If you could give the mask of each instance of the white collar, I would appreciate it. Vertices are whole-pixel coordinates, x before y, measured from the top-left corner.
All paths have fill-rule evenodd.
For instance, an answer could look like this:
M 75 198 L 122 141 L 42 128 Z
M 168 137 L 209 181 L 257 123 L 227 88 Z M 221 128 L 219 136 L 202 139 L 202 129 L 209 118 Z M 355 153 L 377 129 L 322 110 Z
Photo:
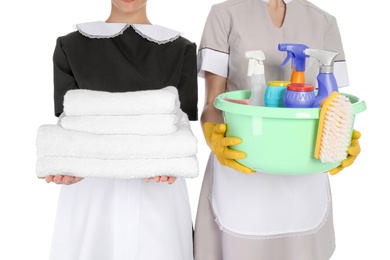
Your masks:
M 97 21 L 95 22 L 91 22 L 76 24 L 75 27 L 81 34 L 89 38 L 96 38 L 100 39 L 105 38 L 113 38 L 117 36 L 122 34 L 127 28 L 131 26 L 136 32 L 144 38 L 155 43 L 162 44 L 173 41 L 179 37 L 181 33 L 165 27 L 157 25 L 143 24 L 112 23 L 108 23 L 101 21 Z
M 282 0 L 286 3 L 284 4 L 287 4 L 293 1 L 294 0 Z M 262 0 L 267 3 L 270 1 L 268 0 Z

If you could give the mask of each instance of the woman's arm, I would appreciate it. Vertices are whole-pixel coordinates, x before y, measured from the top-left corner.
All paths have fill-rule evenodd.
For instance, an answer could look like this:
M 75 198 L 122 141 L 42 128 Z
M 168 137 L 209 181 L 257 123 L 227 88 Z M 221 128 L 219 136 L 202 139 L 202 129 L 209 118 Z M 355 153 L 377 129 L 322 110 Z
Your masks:
M 241 139 L 233 137 L 225 137 L 226 130 L 226 126 L 223 119 L 221 111 L 215 108 L 213 104 L 216 97 L 225 92 L 227 79 L 221 76 L 205 71 L 205 80 L 206 90 L 205 103 L 201 118 L 202 127 L 206 142 L 221 164 L 232 168 L 246 174 L 254 172 L 253 170 L 238 163 L 235 159 L 242 159 L 246 157 L 245 153 L 231 149 L 228 147 L 241 143 Z
M 54 94 L 55 114 L 58 118 L 63 111 L 63 101 L 65 93 L 69 90 L 78 88 L 66 56 L 62 48 L 61 38 L 58 38 L 56 44 L 53 56 L 54 78 Z M 47 183 L 52 182 L 58 184 L 63 184 L 68 185 L 76 183 L 83 179 L 83 178 L 72 176 L 67 176 L 59 174 L 57 175 L 47 176 L 45 179 Z
M 181 108 L 188 116 L 189 120 L 197 120 L 197 105 L 198 101 L 197 74 L 197 64 L 196 47 L 195 43 L 189 45 L 184 57 L 183 69 L 181 77 L 178 88 L 179 93 L 179 97 L 181 104 Z M 176 181 L 176 177 L 168 176 L 156 176 L 152 178 L 146 178 L 143 180 L 147 183 L 152 179 L 156 182 L 167 182 L 168 184 L 172 184 Z
M 209 72 L 205 71 L 205 89 L 206 87 L 205 96 L 205 101 L 203 110 L 201 116 L 201 122 L 202 128 L 205 122 L 223 123 L 223 119 L 221 111 L 215 108 L 213 104 L 216 97 L 221 94 L 225 92 L 226 88 L 226 84 L 227 80 L 223 77 Z

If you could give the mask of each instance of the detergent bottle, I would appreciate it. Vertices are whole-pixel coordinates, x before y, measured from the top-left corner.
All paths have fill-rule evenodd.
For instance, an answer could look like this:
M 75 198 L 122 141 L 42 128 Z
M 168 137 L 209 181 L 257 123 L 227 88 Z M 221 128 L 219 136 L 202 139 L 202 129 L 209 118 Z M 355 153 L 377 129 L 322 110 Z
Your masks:
M 312 108 L 315 101 L 314 87 L 312 84 L 304 83 L 291 83 L 286 86 L 288 87 L 287 88 L 284 97 L 285 106 L 288 108 Z
M 334 76 L 333 71 L 334 61 L 336 57 L 339 53 L 334 51 L 321 50 L 315 49 L 307 49 L 303 51 L 311 57 L 316 58 L 321 64 L 319 73 L 317 77 L 318 89 L 318 93 L 317 93 L 313 107 L 320 107 L 322 100 L 327 97 L 333 92 L 336 91 L 338 92 L 338 85 Z
M 264 99 L 264 103 L 266 107 L 285 107 L 285 103 L 284 98 L 287 87 L 287 85 L 291 82 L 287 81 L 277 80 L 272 80 L 274 81 L 269 81 L 267 86 L 266 89 Z
M 305 83 L 305 76 L 306 58 L 308 57 L 304 52 L 304 50 L 309 48 L 309 47 L 303 44 L 286 43 L 282 43 L 278 45 L 278 50 L 281 51 L 285 51 L 287 52 L 287 56 L 286 58 L 280 66 L 283 67 L 291 58 L 291 64 L 292 72 L 290 80 L 291 83 Z
M 251 87 L 251 95 L 249 101 L 249 105 L 260 106 L 264 106 L 264 96 L 266 87 L 266 83 L 264 73 L 264 66 L 263 62 L 265 58 L 263 51 L 259 50 L 249 51 L 245 52 L 245 57 L 249 60 L 248 67 L 248 76 L 250 77 Z

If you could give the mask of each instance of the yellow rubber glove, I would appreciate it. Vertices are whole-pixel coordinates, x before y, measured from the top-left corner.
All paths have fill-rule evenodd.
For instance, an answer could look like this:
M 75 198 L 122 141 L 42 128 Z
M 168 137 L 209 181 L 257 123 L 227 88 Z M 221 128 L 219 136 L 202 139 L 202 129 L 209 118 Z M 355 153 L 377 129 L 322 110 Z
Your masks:
M 212 151 L 216 156 L 218 160 L 222 165 L 227 166 L 246 174 L 252 173 L 255 171 L 235 161 L 235 159 L 242 159 L 246 157 L 246 154 L 242 152 L 230 149 L 229 146 L 240 144 L 242 139 L 233 137 L 225 137 L 226 129 L 226 124 L 219 124 L 208 122 L 206 122 L 203 127 L 204 134 L 206 142 Z
M 353 163 L 359 154 L 361 150 L 360 145 L 358 139 L 360 138 L 361 134 L 359 131 L 353 130 L 352 135 L 350 146 L 348 149 L 348 155 L 346 159 L 342 161 L 342 163 L 337 167 L 329 171 L 330 175 L 334 175 L 338 173 L 346 167 L 347 167 L 353 164 Z

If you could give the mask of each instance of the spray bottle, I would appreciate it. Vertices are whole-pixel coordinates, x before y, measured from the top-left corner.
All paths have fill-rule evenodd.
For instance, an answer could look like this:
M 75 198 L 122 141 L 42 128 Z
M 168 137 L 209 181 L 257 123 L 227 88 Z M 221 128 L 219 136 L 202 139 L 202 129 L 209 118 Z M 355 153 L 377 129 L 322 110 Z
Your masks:
M 306 58 L 308 57 L 304 52 L 304 50 L 309 48 L 309 47 L 303 44 L 283 43 L 278 45 L 278 50 L 281 51 L 287 51 L 287 56 L 286 58 L 280 66 L 283 67 L 291 58 L 291 64 L 292 72 L 290 80 L 291 83 L 305 83 L 305 72 Z
M 321 64 L 319 73 L 317 77 L 318 89 L 318 93 L 316 96 L 315 101 L 313 107 L 320 107 L 322 100 L 327 97 L 333 92 L 336 91 L 338 92 L 338 85 L 334 76 L 333 71 L 334 61 L 336 57 L 339 53 L 337 52 L 324 50 L 312 49 L 307 49 L 303 52 L 308 55 L 317 59 Z
M 266 59 L 264 54 L 261 50 L 254 51 L 247 51 L 244 56 L 249 59 L 248 68 L 248 76 L 251 77 L 251 94 L 249 102 L 250 105 L 260 106 L 264 106 L 264 96 L 266 87 L 266 83 L 264 73 L 264 66 L 263 61 Z

